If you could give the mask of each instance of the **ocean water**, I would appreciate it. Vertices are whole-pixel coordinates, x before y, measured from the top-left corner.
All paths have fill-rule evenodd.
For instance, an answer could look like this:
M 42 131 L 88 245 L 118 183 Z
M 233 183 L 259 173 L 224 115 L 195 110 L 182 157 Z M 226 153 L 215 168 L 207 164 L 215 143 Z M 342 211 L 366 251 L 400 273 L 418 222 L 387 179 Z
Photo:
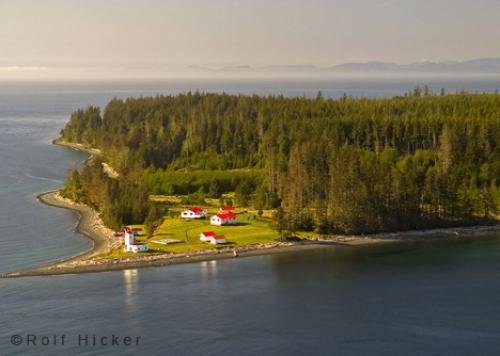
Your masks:
M 137 355 L 256 355 L 367 355 L 450 355 L 497 354 L 500 349 L 500 241 L 499 237 L 480 240 L 459 240 L 371 247 L 351 247 L 296 253 L 291 253 L 106 273 L 0 280 L 0 355 Z M 91 247 L 89 241 L 73 231 L 77 216 L 72 212 L 42 205 L 36 199 L 37 194 L 60 187 L 69 166 L 82 164 L 84 154 L 49 144 L 63 126 L 72 110 L 87 105 L 104 105 L 111 98 L 195 90 L 264 95 L 315 96 L 319 89 L 326 97 L 355 96 L 382 97 L 402 94 L 419 84 L 428 84 L 437 91 L 443 86 L 448 92 L 460 90 L 491 92 L 500 87 L 499 79 L 419 79 L 377 80 L 181 81 L 145 83 L 1 83 L 0 91 L 0 273 L 38 265 L 73 255 Z M 139 345 L 92 345 L 93 335 L 111 342 L 113 336 L 139 338 Z M 21 345 L 16 345 L 16 335 L 21 336 Z

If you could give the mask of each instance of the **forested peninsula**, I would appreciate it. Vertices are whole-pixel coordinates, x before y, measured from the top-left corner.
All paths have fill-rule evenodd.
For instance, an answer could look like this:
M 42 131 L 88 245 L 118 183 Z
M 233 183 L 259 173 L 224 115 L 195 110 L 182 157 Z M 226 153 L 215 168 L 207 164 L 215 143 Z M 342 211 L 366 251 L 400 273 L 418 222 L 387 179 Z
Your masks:
M 313 231 L 320 234 L 357 234 L 470 225 L 490 222 L 497 216 L 500 202 L 500 94 L 478 94 L 426 95 L 420 89 L 411 94 L 390 99 L 357 99 L 345 97 L 337 100 L 323 98 L 320 92 L 315 99 L 197 93 L 111 100 L 105 108 L 90 107 L 75 111 L 61 133 L 61 141 L 97 148 L 102 152 L 79 170 L 71 168 L 61 195 L 97 209 L 107 226 L 118 229 L 127 224 L 144 224 L 154 226 L 168 211 L 168 204 L 159 204 L 152 196 L 183 196 L 184 204 L 201 204 L 208 198 L 224 199 L 229 192 L 236 206 L 274 211 L 273 226 L 284 236 L 293 236 L 296 231 Z M 103 168 L 104 161 L 117 173 L 110 176 Z

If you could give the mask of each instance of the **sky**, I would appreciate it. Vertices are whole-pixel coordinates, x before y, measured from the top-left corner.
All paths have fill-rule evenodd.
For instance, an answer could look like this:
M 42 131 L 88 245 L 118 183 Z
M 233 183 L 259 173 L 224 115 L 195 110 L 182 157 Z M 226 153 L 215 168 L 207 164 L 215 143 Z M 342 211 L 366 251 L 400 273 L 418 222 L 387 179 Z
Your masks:
M 434 61 L 461 60 L 486 57 L 500 57 L 500 0 L 194 0 L 0 0 L 0 77 L 48 75 L 68 75 L 77 69 L 80 75 L 100 71 L 117 75 L 123 72 L 151 72 L 190 66 L 215 67 L 247 65 L 254 66 L 277 65 L 307 65 L 328 66 L 347 62 L 384 61 L 406 63 L 430 60 Z

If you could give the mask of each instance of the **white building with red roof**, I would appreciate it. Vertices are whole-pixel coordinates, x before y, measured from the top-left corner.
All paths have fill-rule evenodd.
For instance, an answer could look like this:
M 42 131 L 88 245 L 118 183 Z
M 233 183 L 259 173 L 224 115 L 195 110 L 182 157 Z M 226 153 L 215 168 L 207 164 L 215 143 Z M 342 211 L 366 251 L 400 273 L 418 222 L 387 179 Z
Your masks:
M 236 225 L 237 223 L 236 218 L 236 214 L 232 213 L 221 213 L 211 217 L 210 221 L 211 225 L 221 226 L 226 225 Z
M 224 236 L 218 235 L 216 235 L 216 233 L 212 231 L 207 231 L 209 232 L 202 232 L 200 235 L 200 241 L 207 242 L 208 242 L 215 245 L 216 244 L 223 244 L 227 242 Z
M 181 212 L 181 218 L 186 219 L 200 219 L 205 217 L 206 216 L 206 212 L 203 208 L 199 207 L 191 207 Z
M 209 242 L 212 244 L 216 245 L 217 244 L 225 244 L 227 242 L 224 236 L 220 235 L 216 235 L 218 236 L 211 237 Z
M 209 241 L 210 238 L 216 236 L 216 233 L 212 231 L 208 231 L 200 233 L 200 241 L 206 242 Z
M 125 246 L 127 246 L 135 243 L 135 235 L 133 231 L 130 227 L 126 227 L 124 230 L 124 242 Z
M 133 230 L 129 227 L 127 227 L 124 231 L 124 240 L 125 250 L 128 252 L 132 252 L 136 253 L 141 252 L 145 252 L 149 250 L 149 248 L 147 244 L 138 242 L 135 241 L 135 234 Z

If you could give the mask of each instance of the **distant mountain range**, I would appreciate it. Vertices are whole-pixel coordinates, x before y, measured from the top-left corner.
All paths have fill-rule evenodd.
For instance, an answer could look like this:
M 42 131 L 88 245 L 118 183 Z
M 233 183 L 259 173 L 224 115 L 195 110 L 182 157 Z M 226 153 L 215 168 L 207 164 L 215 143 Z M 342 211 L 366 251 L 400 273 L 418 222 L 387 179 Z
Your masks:
M 254 67 L 247 65 L 228 66 L 219 68 L 212 68 L 196 66 L 187 67 L 187 69 L 192 69 L 215 72 L 271 72 L 294 73 L 306 73 L 310 72 L 323 73 L 336 73 L 340 74 L 349 73 L 375 73 L 431 74 L 435 73 L 450 74 L 500 74 L 500 58 L 483 58 L 465 61 L 455 61 L 433 62 L 429 61 L 406 64 L 400 64 L 388 62 L 374 61 L 359 63 L 346 63 L 333 66 L 325 67 L 310 65 L 273 65 Z
M 500 58 L 484 58 L 465 61 L 429 62 L 430 61 L 407 64 L 399 64 L 387 62 L 377 62 L 377 61 L 362 63 L 349 63 L 337 65 L 329 68 L 333 71 L 338 72 L 383 72 L 426 73 L 500 73 Z

